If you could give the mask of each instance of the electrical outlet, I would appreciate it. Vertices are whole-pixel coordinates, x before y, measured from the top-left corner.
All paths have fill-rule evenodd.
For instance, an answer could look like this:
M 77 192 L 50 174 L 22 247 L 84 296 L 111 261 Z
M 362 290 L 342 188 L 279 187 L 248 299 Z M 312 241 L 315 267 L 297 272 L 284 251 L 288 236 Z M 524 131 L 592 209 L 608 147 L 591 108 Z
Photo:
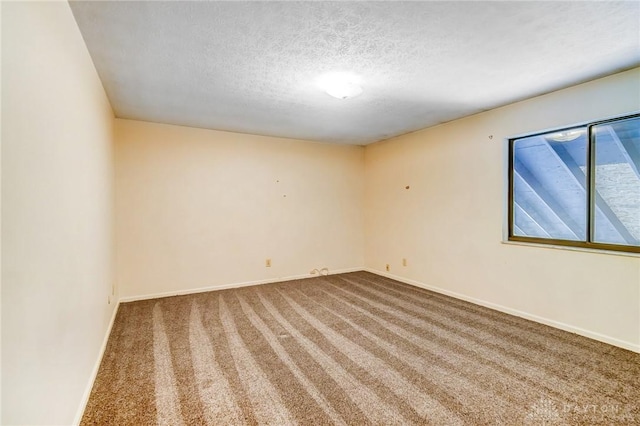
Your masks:
M 407 265 L 407 260 L 408 259 L 404 258 L 402 260 L 402 266 L 406 267 Z
M 386 270 L 387 272 L 390 271 L 390 265 L 388 264 L 386 264 Z
M 265 264 L 266 267 L 271 267 L 271 259 L 266 259 Z

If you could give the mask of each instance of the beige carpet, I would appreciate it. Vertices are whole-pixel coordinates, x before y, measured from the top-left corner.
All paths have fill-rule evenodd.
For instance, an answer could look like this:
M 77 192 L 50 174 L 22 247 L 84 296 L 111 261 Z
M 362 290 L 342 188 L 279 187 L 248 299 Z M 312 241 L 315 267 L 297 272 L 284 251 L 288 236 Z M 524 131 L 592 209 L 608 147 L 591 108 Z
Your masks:
M 122 304 L 81 424 L 143 425 L 308 424 L 431 424 L 435 425 L 526 424 L 640 424 L 640 355 L 628 351 L 371 274 L 362 272 Z

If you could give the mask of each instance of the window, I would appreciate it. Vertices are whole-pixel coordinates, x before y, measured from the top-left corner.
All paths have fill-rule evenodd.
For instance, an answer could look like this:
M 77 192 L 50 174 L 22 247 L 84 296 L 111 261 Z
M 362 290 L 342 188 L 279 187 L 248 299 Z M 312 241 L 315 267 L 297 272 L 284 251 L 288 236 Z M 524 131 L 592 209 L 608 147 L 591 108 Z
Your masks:
M 640 253 L 640 115 L 629 116 L 516 138 L 509 140 L 509 240 L 635 252 Z

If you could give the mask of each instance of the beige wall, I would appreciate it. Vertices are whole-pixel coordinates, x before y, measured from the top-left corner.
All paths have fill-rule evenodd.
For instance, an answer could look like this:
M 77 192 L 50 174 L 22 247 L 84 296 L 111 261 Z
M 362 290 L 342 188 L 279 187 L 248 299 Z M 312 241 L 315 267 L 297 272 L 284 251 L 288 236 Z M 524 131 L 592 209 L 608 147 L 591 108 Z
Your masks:
M 120 296 L 129 298 L 309 275 L 310 269 L 328 267 L 332 272 L 365 267 L 383 274 L 387 262 L 394 276 L 640 351 L 640 257 L 634 257 L 502 244 L 504 177 L 504 137 L 639 110 L 640 70 L 631 71 L 363 148 L 331 145 L 122 120 L 115 119 L 67 3 L 2 3 L 2 294 L 2 424 L 69 424 L 81 405 L 113 311 L 114 281 L 120 286 Z M 116 275 L 112 281 L 112 222 L 115 218 Z M 112 198 L 112 159 L 115 163 L 115 205 Z M 272 268 L 265 268 L 265 258 L 272 259 Z
M 332 271 L 363 267 L 363 242 L 364 148 L 324 144 L 116 119 L 116 269 L 119 292 L 123 297 L 133 297 L 308 275 L 311 269 L 327 267 Z M 265 268 L 266 258 L 272 259 L 272 267 Z
M 71 424 L 81 404 L 101 347 L 114 305 L 107 303 L 111 288 L 112 214 L 112 163 L 111 146 L 113 115 L 101 84 L 67 3 L 2 2 L 2 394 L 2 424 Z
M 390 264 L 390 274 L 453 294 L 640 351 L 640 257 L 635 257 L 502 244 L 504 200 L 504 139 L 510 136 L 640 110 L 640 69 L 619 74 L 368 146 L 365 152 L 366 182 L 365 209 L 366 267 L 385 274 L 385 264 Z M 402 267 L 402 258 L 407 258 L 408 266 Z

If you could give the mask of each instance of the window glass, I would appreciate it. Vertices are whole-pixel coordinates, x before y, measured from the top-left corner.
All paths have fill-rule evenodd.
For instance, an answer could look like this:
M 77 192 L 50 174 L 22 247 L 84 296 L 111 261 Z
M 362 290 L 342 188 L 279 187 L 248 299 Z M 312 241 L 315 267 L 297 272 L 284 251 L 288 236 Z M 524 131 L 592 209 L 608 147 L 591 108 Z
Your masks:
M 640 253 L 640 114 L 614 119 L 598 121 L 579 126 L 509 140 L 510 169 L 509 174 L 509 239 L 513 240 L 635 252 Z
M 593 242 L 627 245 L 640 245 L 640 117 L 593 126 L 593 130 L 595 145 L 594 155 L 595 193 L 594 229 Z
M 513 235 L 578 241 L 586 239 L 587 195 L 586 159 L 587 135 L 586 128 L 574 128 L 566 130 L 528 137 L 515 140 L 513 144 Z

